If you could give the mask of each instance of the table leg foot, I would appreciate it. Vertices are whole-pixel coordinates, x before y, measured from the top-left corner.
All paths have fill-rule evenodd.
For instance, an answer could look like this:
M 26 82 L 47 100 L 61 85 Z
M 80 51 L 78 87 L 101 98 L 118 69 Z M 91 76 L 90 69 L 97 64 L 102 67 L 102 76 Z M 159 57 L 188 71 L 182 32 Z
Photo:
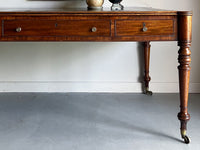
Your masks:
M 186 134 L 186 130 L 185 129 L 181 129 L 181 135 L 184 140 L 185 143 L 188 144 L 192 141 L 191 140 Z
M 150 95 L 153 95 L 153 92 L 148 89 L 150 88 L 146 87 L 144 89 L 144 94 L 152 96 Z

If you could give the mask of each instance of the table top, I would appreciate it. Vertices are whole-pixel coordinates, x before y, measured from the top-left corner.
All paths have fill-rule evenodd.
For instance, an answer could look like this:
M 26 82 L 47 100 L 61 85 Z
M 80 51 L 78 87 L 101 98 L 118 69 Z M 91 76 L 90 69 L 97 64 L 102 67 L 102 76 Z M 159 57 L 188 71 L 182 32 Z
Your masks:
M 167 10 L 159 9 L 148 7 L 127 7 L 123 9 L 125 10 L 120 10 L 114 11 L 109 8 L 104 8 L 101 10 L 89 10 L 86 8 L 74 8 L 56 9 L 44 9 L 40 8 L 39 10 L 38 8 L 32 9 L 34 8 L 28 9 L 22 9 L 4 8 L 0 9 L 0 14 L 22 14 L 20 13 L 27 14 L 25 13 L 30 14 L 95 14 L 123 14 L 135 14 L 142 15 L 140 14 L 153 15 L 176 15 L 177 13 L 177 11 Z

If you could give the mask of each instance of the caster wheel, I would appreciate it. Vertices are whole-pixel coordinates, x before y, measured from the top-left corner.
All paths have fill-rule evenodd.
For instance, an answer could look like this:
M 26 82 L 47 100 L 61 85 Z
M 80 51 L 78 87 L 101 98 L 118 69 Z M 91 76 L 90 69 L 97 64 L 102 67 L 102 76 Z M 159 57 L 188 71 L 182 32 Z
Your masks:
M 185 143 L 188 144 L 191 142 L 190 138 L 188 136 L 184 136 L 183 138 Z
M 148 87 L 145 87 L 144 90 L 144 94 L 152 96 L 150 95 L 153 95 L 153 92 L 151 90 L 150 92 Z
M 147 95 L 151 95 L 149 96 L 153 95 L 153 92 L 151 91 L 146 91 L 145 94 Z

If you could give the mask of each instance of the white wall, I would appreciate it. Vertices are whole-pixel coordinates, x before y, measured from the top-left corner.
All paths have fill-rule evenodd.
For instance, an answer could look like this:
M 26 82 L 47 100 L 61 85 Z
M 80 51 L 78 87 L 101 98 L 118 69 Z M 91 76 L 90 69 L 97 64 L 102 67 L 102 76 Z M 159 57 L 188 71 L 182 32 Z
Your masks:
M 141 92 L 141 63 L 142 59 L 140 59 L 141 53 L 140 45 L 137 43 L 126 42 L 128 43 L 111 43 L 93 42 L 87 43 L 75 42 L 64 42 L 58 43 L 54 42 L 44 43 L 35 42 L 25 43 L 21 42 L 17 43 L 8 43 L 2 42 L 0 45 L 0 92 L 86 92 Z M 150 88 L 155 92 L 178 92 L 177 55 L 178 48 L 176 42 L 153 42 L 151 51 L 150 74 L 152 78 Z M 200 14 L 200 0 L 123 0 L 124 7 L 133 6 L 143 6 L 160 8 L 164 9 L 185 10 L 193 10 L 194 14 L 193 19 L 193 41 L 191 49 L 192 51 L 192 65 L 190 92 L 200 92 L 200 80 L 199 76 L 200 72 L 199 61 L 200 52 L 198 48 L 200 36 L 200 31 L 199 29 L 200 19 L 197 14 Z M 73 1 L 69 2 L 63 1 L 46 1 L 4 0 L 0 0 L 0 8 L 58 8 L 79 6 L 86 7 L 85 1 Z M 111 4 L 106 0 L 103 7 L 110 7 Z

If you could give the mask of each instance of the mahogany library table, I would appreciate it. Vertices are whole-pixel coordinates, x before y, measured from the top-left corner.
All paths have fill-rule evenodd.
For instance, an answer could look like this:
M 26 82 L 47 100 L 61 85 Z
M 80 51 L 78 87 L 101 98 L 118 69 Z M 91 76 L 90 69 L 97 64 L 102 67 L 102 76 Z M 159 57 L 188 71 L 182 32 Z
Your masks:
M 178 41 L 179 50 L 178 53 L 178 60 L 179 64 L 178 68 L 179 72 L 180 102 L 180 111 L 178 114 L 178 118 L 181 123 L 181 135 L 185 143 L 189 143 L 190 141 L 186 134 L 187 122 L 190 118 L 187 108 L 188 104 L 188 96 L 190 72 L 191 53 L 190 49 L 191 43 L 192 17 L 192 11 L 171 11 L 149 8 L 125 8 L 124 10 L 116 11 L 112 11 L 109 9 L 105 9 L 93 11 L 82 8 L 77 8 L 73 9 L 64 9 L 42 10 L 25 10 L 21 9 L 17 10 L 11 9 L 0 9 L 0 42 L 21 41 L 27 42 L 28 41 L 95 41 L 112 42 L 119 41 L 123 42 L 130 41 L 134 42 L 137 41 L 144 43 L 144 67 L 145 65 L 144 82 L 145 88 L 143 93 L 152 95 L 152 93 L 149 89 L 149 83 L 151 79 L 149 75 L 150 41 Z

